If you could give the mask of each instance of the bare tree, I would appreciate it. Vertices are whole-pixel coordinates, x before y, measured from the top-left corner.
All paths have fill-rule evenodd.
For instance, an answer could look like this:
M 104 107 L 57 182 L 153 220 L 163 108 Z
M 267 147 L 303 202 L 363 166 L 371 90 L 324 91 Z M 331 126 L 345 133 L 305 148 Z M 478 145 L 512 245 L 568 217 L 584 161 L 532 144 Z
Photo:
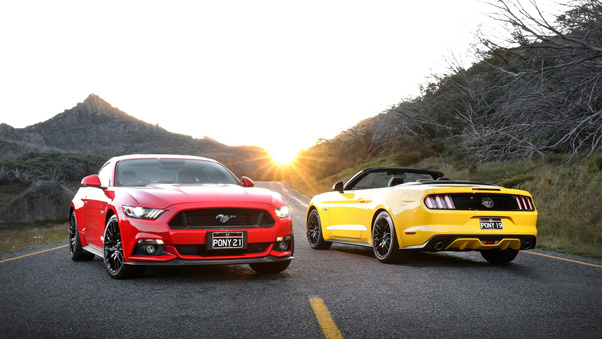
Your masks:
M 10 173 L 15 180 L 22 182 L 32 182 L 38 179 L 37 176 L 28 170 L 26 170 L 22 171 L 17 168 L 15 168 L 10 171 Z
M 60 182 L 64 180 L 65 180 L 65 175 L 62 169 L 57 166 L 53 166 L 51 167 L 46 169 L 46 174 L 49 179 L 53 181 Z
M 499 12 L 493 17 L 510 26 L 508 37 L 503 43 L 494 42 L 492 38 L 481 35 L 481 47 L 477 52 L 482 61 L 465 70 L 453 57 L 449 65 L 449 74 L 439 78 L 437 95 L 445 114 L 453 119 L 445 119 L 439 114 L 436 120 L 452 128 L 447 149 L 454 153 L 472 157 L 478 160 L 499 160 L 543 156 L 548 152 L 568 152 L 573 156 L 584 150 L 589 155 L 602 147 L 602 19 L 602 4 L 593 0 L 573 2 L 566 13 L 557 17 L 553 24 L 542 12 L 535 1 L 528 1 L 529 9 L 520 1 L 498 0 L 491 5 Z

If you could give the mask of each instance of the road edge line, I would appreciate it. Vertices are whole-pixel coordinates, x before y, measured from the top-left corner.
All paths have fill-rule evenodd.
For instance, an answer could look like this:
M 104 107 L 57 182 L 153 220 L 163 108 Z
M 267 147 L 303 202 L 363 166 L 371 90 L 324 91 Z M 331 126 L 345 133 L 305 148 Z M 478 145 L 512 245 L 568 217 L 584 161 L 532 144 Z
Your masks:
M 526 253 L 542 256 L 560 260 L 576 263 L 584 265 L 593 266 L 593 267 L 602 268 L 602 265 L 591 264 L 589 263 L 573 260 L 559 257 L 557 257 L 540 253 L 533 252 L 527 251 L 523 251 Z
M 30 256 L 46 252 L 50 251 L 67 247 L 68 246 L 70 246 L 67 244 L 68 245 L 64 245 L 57 247 L 53 248 L 32 253 L 16 257 L 2 260 L 0 260 L 0 263 L 2 263 L 14 260 L 19 259 Z

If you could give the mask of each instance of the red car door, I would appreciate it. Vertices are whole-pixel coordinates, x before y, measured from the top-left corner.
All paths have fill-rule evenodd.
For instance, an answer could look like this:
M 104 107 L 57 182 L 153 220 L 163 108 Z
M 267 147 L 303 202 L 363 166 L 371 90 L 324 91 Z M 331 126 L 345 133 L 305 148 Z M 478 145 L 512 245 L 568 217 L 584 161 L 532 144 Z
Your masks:
M 110 199 L 105 192 L 105 190 L 100 188 L 88 188 L 84 200 L 85 231 L 84 232 L 86 240 L 88 243 L 102 249 L 103 244 L 102 239 L 104 232 L 107 208 Z

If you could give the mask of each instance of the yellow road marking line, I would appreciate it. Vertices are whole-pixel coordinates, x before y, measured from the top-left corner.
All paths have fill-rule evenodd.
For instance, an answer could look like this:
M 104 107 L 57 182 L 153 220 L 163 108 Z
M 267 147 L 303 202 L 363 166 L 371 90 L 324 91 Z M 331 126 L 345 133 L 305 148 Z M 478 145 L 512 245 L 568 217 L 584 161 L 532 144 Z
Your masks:
M 38 254 L 50 251 L 67 247 L 69 245 L 65 245 L 45 250 L 37 252 L 24 255 L 17 257 L 1 260 L 0 263 L 1 263 L 5 262 L 22 258 Z
M 324 302 L 321 298 L 317 297 L 310 297 L 310 302 L 319 324 L 326 339 L 337 338 L 343 338 L 342 334 L 337 327 L 328 310 Z
M 572 262 L 580 264 L 587 265 L 595 267 L 602 268 L 602 266 L 600 265 L 592 264 L 574 260 L 562 258 L 544 254 L 527 251 L 522 251 L 525 253 L 527 253 L 542 256 L 570 262 Z

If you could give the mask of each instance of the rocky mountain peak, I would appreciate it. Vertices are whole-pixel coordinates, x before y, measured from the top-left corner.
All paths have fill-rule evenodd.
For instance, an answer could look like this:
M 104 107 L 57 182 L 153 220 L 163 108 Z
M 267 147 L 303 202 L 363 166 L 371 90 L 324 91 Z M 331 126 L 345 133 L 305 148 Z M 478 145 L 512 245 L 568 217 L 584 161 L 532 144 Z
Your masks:
M 83 101 L 83 105 L 88 106 L 86 107 L 101 109 L 106 110 L 115 109 L 115 108 L 111 106 L 108 102 L 104 100 L 97 95 L 92 93 Z
M 111 106 L 108 103 L 97 95 L 93 93 L 92 93 L 82 102 L 85 104 L 91 106 L 98 106 L 107 105 Z
M 75 108 L 78 111 L 88 113 L 94 113 L 103 115 L 109 113 L 109 114 L 118 115 L 122 117 L 130 117 L 129 115 L 115 107 L 114 107 L 106 101 L 97 95 L 92 93 L 82 102 L 77 104 Z M 68 112 L 69 110 L 65 111 Z

